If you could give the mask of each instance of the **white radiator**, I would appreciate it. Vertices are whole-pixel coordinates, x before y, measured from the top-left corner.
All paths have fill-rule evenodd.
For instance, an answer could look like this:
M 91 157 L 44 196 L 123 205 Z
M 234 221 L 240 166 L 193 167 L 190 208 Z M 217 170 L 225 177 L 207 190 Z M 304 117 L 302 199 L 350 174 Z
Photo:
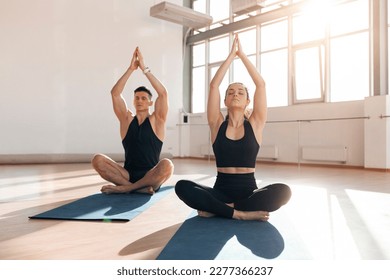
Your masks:
M 270 146 L 265 145 L 267 146 L 261 146 L 260 149 L 259 153 L 257 157 L 257 158 L 262 159 L 271 159 L 275 160 L 278 159 L 278 147 L 273 145 L 268 145 Z
M 347 160 L 347 147 L 341 146 L 325 146 L 321 147 L 309 146 L 306 146 L 302 147 L 302 158 L 303 160 L 314 161 L 327 161 L 340 162 L 345 163 Z

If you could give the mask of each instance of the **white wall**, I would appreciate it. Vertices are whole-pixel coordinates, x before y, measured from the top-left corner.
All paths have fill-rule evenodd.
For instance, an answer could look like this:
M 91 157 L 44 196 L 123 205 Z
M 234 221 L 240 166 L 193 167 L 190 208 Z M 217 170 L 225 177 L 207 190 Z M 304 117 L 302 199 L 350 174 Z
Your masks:
M 13 0 L 2 2 L 0 12 L 0 97 L 0 157 L 39 154 L 91 154 L 96 153 L 123 154 L 119 133 L 119 126 L 112 109 L 110 91 L 112 87 L 128 66 L 134 49 L 139 46 L 144 55 L 145 61 L 155 74 L 166 86 L 170 95 L 170 111 L 168 119 L 167 135 L 162 152 L 178 153 L 178 130 L 176 125 L 182 105 L 182 26 L 160 20 L 149 16 L 149 8 L 158 2 L 151 0 Z M 138 71 L 131 78 L 125 90 L 128 105 L 132 105 L 132 90 L 142 84 L 150 86 L 146 78 Z M 182 1 L 170 1 L 181 5 Z
M 279 156 L 276 162 L 295 163 L 326 164 L 339 164 L 351 166 L 364 166 L 364 139 L 365 129 L 364 127 L 365 119 L 347 119 L 350 118 L 356 118 L 365 117 L 364 101 L 354 101 L 352 102 L 326 103 L 305 104 L 287 107 L 269 108 L 268 113 L 268 122 L 264 130 L 262 146 L 276 146 L 279 152 Z M 189 117 L 190 124 L 182 127 L 183 133 L 189 130 L 190 136 L 186 139 L 190 144 L 182 147 L 181 155 L 199 157 L 204 157 L 204 150 L 209 143 L 209 133 L 205 114 L 196 114 Z M 302 159 L 301 154 L 303 146 L 326 147 L 347 147 L 347 161 L 344 163 L 328 161 L 306 161 Z M 313 120 L 324 119 L 342 119 L 340 120 L 330 120 L 306 122 L 294 122 L 297 120 L 307 120 L 309 119 Z
M 352 166 L 364 166 L 364 119 L 352 119 L 355 118 L 364 117 L 364 101 L 355 101 L 353 102 L 325 103 L 305 104 L 284 108 L 270 108 L 268 117 L 269 121 L 278 120 L 303 120 L 302 122 L 280 123 L 273 123 L 267 124 L 264 134 L 263 145 L 275 145 L 279 147 L 279 160 L 283 162 L 292 162 L 334 164 L 340 164 L 340 162 L 326 161 L 308 161 L 303 159 L 302 154 L 302 147 L 309 147 L 324 148 L 325 154 L 329 148 L 338 147 L 347 147 L 347 160 L 344 164 Z M 307 123 L 305 120 L 314 120 Z
M 182 67 L 182 26 L 149 17 L 149 8 L 160 1 L 152 0 L 14 0 L 2 1 L 0 15 L 0 162 L 47 159 L 47 155 L 55 155 L 55 159 L 65 159 L 71 155 L 89 155 L 99 153 L 122 155 L 118 123 L 112 110 L 110 90 L 129 64 L 133 50 L 137 45 L 141 48 L 147 64 L 166 86 L 169 92 L 170 104 L 166 138 L 162 152 L 180 156 L 201 157 L 210 143 L 207 122 L 204 114 L 191 115 L 189 119 L 190 125 L 177 126 L 182 105 L 183 72 Z M 377 121 L 386 122 L 386 135 L 378 134 L 378 129 L 370 129 L 370 139 L 374 146 L 368 144 L 365 120 L 349 120 L 341 121 L 268 123 L 265 129 L 263 145 L 276 145 L 279 150 L 279 162 L 299 162 L 300 147 L 307 145 L 348 147 L 348 160 L 345 165 L 389 168 L 390 144 L 375 146 L 375 144 L 389 142 L 389 119 L 379 119 L 374 108 L 373 117 Z M 269 109 L 269 121 L 359 117 L 365 115 L 365 101 L 357 101 L 328 104 L 311 104 Z M 133 89 L 142 83 L 148 86 L 147 79 L 138 71 L 131 78 L 125 90 L 127 101 L 131 106 Z M 379 160 L 374 156 L 367 160 L 371 153 L 368 147 L 375 147 L 376 152 L 387 156 Z M 181 0 L 169 0 L 180 5 Z M 390 111 L 388 101 L 385 114 Z

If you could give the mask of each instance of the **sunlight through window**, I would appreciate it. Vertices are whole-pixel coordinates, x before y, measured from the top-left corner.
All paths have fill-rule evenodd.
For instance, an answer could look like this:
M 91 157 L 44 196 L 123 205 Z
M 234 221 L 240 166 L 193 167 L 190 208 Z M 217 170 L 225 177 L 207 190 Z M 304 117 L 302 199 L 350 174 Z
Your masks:
M 193 110 L 201 110 L 205 105 L 194 105 L 195 102 L 207 100 L 207 92 L 203 89 L 209 86 L 204 84 L 201 91 L 199 83 L 209 83 L 219 65 L 225 60 L 229 53 L 231 45 L 231 37 L 238 32 L 245 53 L 251 58 L 252 62 L 256 65 L 266 81 L 267 89 L 268 106 L 272 107 L 292 105 L 296 103 L 313 102 L 333 102 L 361 100 L 370 95 L 370 47 L 369 24 L 370 13 L 369 0 L 342 1 L 330 0 L 293 0 L 289 1 L 275 0 L 266 1 L 266 7 L 258 11 L 238 17 L 231 14 L 228 0 L 217 1 L 205 0 L 197 0 L 192 2 L 195 10 L 203 12 L 209 11 L 210 15 L 214 17 L 214 23 L 211 27 L 194 34 L 200 34 L 216 28 L 222 27 L 221 20 L 224 26 L 257 17 L 265 13 L 275 15 L 264 21 L 259 19 L 259 23 L 251 26 L 244 26 L 239 30 L 235 29 L 229 32 L 212 36 L 196 43 L 192 48 L 193 58 L 192 65 L 193 69 L 204 65 L 204 69 L 193 70 L 197 78 L 193 77 L 192 82 L 198 85 L 193 85 L 197 98 L 193 97 Z M 232 73 L 225 78 L 224 85 L 239 80 L 247 84 L 250 89 L 253 85 L 243 66 L 239 61 L 235 61 L 231 67 Z M 290 5 L 297 5 L 298 9 L 290 10 L 285 8 Z M 203 92 L 205 96 L 201 98 L 198 94 Z M 207 74 L 204 78 L 199 72 Z
M 312 47 L 310 48 L 300 49 L 295 52 L 295 71 L 294 75 L 295 81 L 295 85 L 296 101 L 307 100 L 322 100 L 323 85 L 322 87 L 323 76 L 322 78 L 323 72 L 322 67 L 323 67 L 321 47 Z

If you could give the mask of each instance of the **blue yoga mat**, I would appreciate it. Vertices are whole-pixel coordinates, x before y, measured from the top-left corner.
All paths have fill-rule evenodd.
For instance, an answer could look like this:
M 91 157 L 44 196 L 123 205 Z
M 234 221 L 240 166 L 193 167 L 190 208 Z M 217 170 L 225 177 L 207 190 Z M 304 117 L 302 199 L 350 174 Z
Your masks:
M 277 229 L 270 222 L 248 221 L 243 221 L 216 217 L 210 218 L 204 218 L 198 217 L 194 211 L 191 216 L 184 222 L 157 258 L 159 260 L 215 260 L 213 259 L 225 260 L 229 259 L 234 260 L 274 259 L 280 255 L 284 249 L 284 242 L 283 238 Z
M 46 219 L 69 220 L 85 220 L 120 221 L 129 221 L 135 217 L 165 196 L 174 188 L 171 186 L 169 187 L 161 187 L 160 189 L 156 194 L 152 195 L 136 193 L 124 194 L 106 194 L 100 193 L 89 196 L 64 205 L 37 215 L 29 217 L 31 219 Z

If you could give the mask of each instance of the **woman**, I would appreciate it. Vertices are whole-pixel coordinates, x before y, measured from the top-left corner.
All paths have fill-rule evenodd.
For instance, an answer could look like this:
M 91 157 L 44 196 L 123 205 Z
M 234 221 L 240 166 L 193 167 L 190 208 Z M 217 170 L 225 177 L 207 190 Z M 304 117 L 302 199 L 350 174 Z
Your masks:
M 257 188 L 254 175 L 256 159 L 262 139 L 262 132 L 266 122 L 267 112 L 265 82 L 254 66 L 243 52 L 238 36 L 236 34 L 230 54 L 218 70 L 211 82 L 207 110 L 208 124 L 209 124 L 218 173 L 214 188 L 203 186 L 187 180 L 179 180 L 175 187 L 176 195 L 189 206 L 198 210 L 198 216 L 209 217 L 216 215 L 234 219 L 268 221 L 270 212 L 275 211 L 288 202 L 291 196 L 290 188 L 284 184 L 273 184 L 261 189 Z M 219 87 L 230 65 L 236 56 L 241 59 L 256 87 L 253 103 L 253 111 L 249 118 L 245 118 L 246 109 L 250 102 L 247 90 L 243 84 L 239 83 L 230 84 L 226 92 L 224 102 L 228 112 L 225 120 L 220 110 L 220 94 Z

